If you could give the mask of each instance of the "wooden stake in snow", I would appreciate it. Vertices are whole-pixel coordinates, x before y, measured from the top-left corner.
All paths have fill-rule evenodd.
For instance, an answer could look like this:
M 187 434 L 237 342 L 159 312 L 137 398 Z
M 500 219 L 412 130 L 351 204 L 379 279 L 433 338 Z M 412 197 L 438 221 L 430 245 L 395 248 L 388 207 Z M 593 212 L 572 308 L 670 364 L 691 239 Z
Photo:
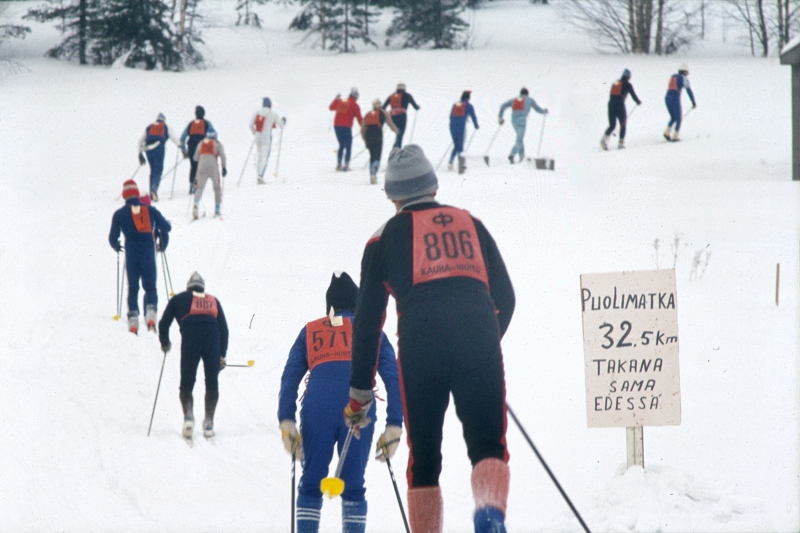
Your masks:
M 779 304 L 779 294 L 780 272 L 780 266 L 779 262 L 776 266 L 776 282 L 775 301 L 777 307 Z
M 626 427 L 627 465 L 628 468 L 634 465 L 644 467 L 643 436 L 643 426 L 637 426 L 635 427 Z

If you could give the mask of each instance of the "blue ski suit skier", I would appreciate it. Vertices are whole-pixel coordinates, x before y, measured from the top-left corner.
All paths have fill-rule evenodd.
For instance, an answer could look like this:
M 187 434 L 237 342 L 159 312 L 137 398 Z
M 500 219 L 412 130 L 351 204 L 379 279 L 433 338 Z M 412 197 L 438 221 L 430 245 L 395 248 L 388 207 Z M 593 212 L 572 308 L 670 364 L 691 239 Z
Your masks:
M 204 437 L 214 437 L 214 415 L 219 397 L 218 374 L 225 366 L 229 334 L 226 319 L 221 304 L 217 298 L 205 292 L 204 280 L 198 272 L 194 272 L 187 283 L 186 291 L 178 294 L 171 298 L 159 322 L 159 338 L 164 355 L 171 349 L 169 330 L 174 318 L 178 323 L 181 335 L 181 376 L 179 395 L 184 414 L 183 437 L 191 440 L 194 426 L 193 403 L 193 393 L 199 361 L 203 361 L 205 380 L 205 414 L 203 424 Z
M 156 251 L 164 251 L 168 244 L 171 225 L 154 206 L 141 205 L 138 188 L 134 180 L 127 180 L 123 186 L 122 196 L 126 204 L 113 214 L 108 241 L 112 248 L 118 252 L 123 249 L 119 241 L 120 233 L 125 234 L 125 261 L 128 280 L 128 325 L 131 332 L 138 334 L 139 322 L 138 292 L 140 280 L 145 293 L 144 297 L 145 319 L 148 330 L 155 330 L 158 300 L 156 287 L 157 275 L 155 256 Z
M 529 92 L 527 88 L 523 87 L 520 91 L 520 95 L 516 98 L 511 99 L 501 105 L 498 118 L 499 125 L 504 125 L 504 120 L 503 116 L 506 109 L 510 107 L 512 109 L 511 116 L 511 123 L 516 133 L 516 140 L 508 158 L 513 165 L 515 155 L 519 155 L 519 162 L 523 161 L 525 157 L 524 140 L 528 115 L 531 109 L 541 114 L 547 114 L 549 110 L 540 108 L 537 104 L 534 99 L 529 96 Z
M 143 151 L 146 156 L 146 160 L 150 166 L 150 180 L 149 193 L 152 201 L 158 201 L 158 190 L 162 176 L 164 164 L 166 140 L 170 139 L 176 146 L 180 148 L 180 141 L 170 131 L 165 122 L 165 114 L 159 113 L 155 122 L 147 127 L 138 142 L 139 161 L 141 165 L 145 165 L 145 159 L 142 155 Z
M 393 122 L 397 128 L 396 137 L 394 147 L 401 148 L 402 142 L 407 123 L 407 109 L 410 104 L 417 112 L 420 108 L 411 94 L 406 92 L 406 85 L 402 82 L 397 84 L 396 92 L 389 96 L 385 101 L 383 105 L 384 110 L 388 107 Z
M 462 93 L 460 101 L 454 104 L 451 109 L 450 118 L 450 131 L 454 147 L 449 158 L 448 169 L 452 171 L 454 159 L 462 153 L 464 149 L 464 142 L 467 120 L 471 117 L 474 126 L 476 130 L 479 128 L 473 106 L 469 102 L 471 95 L 471 91 L 467 90 Z M 465 169 L 463 159 L 459 156 L 459 174 Z
M 682 120 L 681 91 L 685 88 L 688 95 L 692 103 L 692 108 L 696 108 L 696 102 L 688 78 L 689 73 L 688 66 L 684 63 L 679 66 L 678 73 L 671 76 L 669 81 L 667 93 L 665 97 L 665 103 L 670 115 L 670 120 L 666 129 L 663 134 L 666 140 L 671 141 L 679 141 L 679 132 Z M 674 124 L 674 133 L 671 131 Z
M 341 414 L 342 407 L 349 399 L 351 365 L 352 321 L 359 288 L 347 273 L 335 274 L 326 293 L 327 316 L 310 322 L 302 329 L 290 351 L 281 380 L 278 417 L 283 441 L 287 451 L 302 461 L 303 469 L 297 500 L 297 533 L 316 533 L 319 528 L 320 512 L 322 505 L 321 480 L 328 476 L 334 445 L 340 454 L 348 432 Z M 360 438 L 352 438 L 340 476 L 345 484 L 342 499 L 343 533 L 364 533 L 366 526 L 367 502 L 365 498 L 364 476 L 375 426 L 371 424 L 360 429 Z M 391 459 L 399 443 L 403 418 L 400 398 L 397 364 L 394 351 L 386 335 L 382 334 L 376 350 L 376 367 L 385 385 L 388 402 L 386 428 L 378 443 L 379 450 L 385 443 Z M 298 387 L 306 372 L 310 372 L 302 400 L 300 432 L 296 426 L 296 403 Z M 376 419 L 376 410 L 373 404 L 368 414 L 371 420 Z
M 204 120 L 205 110 L 202 106 L 196 106 L 195 111 L 196 119 L 188 124 L 182 133 L 180 139 L 181 147 L 184 157 L 190 159 L 190 176 L 189 174 L 190 187 L 189 194 L 193 194 L 195 190 L 195 180 L 198 166 L 198 162 L 192 157 L 195 154 L 198 144 L 206 138 L 207 133 L 216 131 L 210 121 Z
M 438 181 L 433 168 L 419 146 L 411 144 L 389 153 L 384 189 L 398 211 L 367 241 L 361 261 L 361 283 L 353 326 L 352 367 L 350 401 L 343 411 L 348 426 L 363 426 L 371 408 L 376 359 L 389 294 L 395 298 L 397 308 L 398 362 L 410 460 L 407 467 L 409 520 L 412 533 L 441 533 L 443 528 L 443 502 L 439 479 L 442 467 L 443 420 L 452 395 L 472 468 L 471 481 L 475 507 L 473 518 L 475 533 L 503 533 L 510 477 L 506 439 L 506 415 L 504 366 L 500 343 L 510 323 L 515 304 L 513 288 L 496 243 L 484 225 L 465 210 L 435 202 Z
M 625 99 L 629 93 L 637 105 L 641 105 L 641 101 L 637 96 L 630 81 L 631 73 L 629 69 L 624 69 L 621 78 L 612 84 L 610 91 L 608 106 L 608 111 L 609 127 L 605 130 L 604 135 L 600 142 L 602 150 L 607 150 L 611 135 L 615 128 L 618 119 L 620 126 L 618 149 L 624 149 L 624 141 L 626 133 L 627 117 L 627 110 L 625 104 Z

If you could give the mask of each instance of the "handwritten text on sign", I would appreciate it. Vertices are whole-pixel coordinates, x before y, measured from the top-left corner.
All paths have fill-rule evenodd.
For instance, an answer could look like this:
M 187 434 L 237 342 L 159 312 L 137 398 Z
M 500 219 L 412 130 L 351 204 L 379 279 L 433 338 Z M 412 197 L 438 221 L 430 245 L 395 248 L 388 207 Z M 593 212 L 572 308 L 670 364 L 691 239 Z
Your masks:
M 676 282 L 674 270 L 661 270 L 581 275 L 581 303 L 583 324 L 586 390 L 587 398 L 587 419 L 589 427 L 619 427 L 679 425 L 681 416 Z

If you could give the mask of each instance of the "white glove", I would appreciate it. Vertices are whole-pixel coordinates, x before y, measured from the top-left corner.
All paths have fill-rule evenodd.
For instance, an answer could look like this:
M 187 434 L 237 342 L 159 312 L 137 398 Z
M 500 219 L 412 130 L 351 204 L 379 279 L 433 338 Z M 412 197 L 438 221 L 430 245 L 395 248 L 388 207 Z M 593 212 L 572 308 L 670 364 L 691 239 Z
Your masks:
M 400 438 L 402 434 L 402 428 L 394 425 L 387 425 L 384 432 L 380 437 L 376 445 L 376 459 L 382 462 L 386 462 L 387 455 L 390 460 L 394 455 L 400 442 Z
M 304 455 L 302 445 L 302 435 L 298 432 L 294 421 L 286 419 L 286 420 L 281 421 L 279 426 L 283 443 L 286 450 L 290 454 L 295 453 L 295 458 L 301 461 L 304 459 Z

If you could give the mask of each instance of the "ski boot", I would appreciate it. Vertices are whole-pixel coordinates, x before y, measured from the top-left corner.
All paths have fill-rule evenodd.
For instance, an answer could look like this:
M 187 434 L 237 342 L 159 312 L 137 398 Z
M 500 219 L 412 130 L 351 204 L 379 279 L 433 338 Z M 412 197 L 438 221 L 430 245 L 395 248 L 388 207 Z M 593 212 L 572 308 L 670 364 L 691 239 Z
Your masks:
M 606 135 L 605 135 L 601 138 L 600 142 L 601 148 L 605 151 L 609 150 L 608 149 L 608 143 L 610 139 L 610 137 Z
M 156 332 L 156 323 L 157 315 L 156 306 L 151 304 L 146 306 L 145 317 L 145 321 L 147 326 L 147 330 L 150 331 Z
M 514 159 L 513 155 L 509 155 L 508 157 L 510 164 L 514 165 Z
M 128 327 L 130 332 L 138 335 L 139 323 L 139 316 L 137 311 L 133 311 L 128 313 Z
M 374 175 L 370 175 L 370 183 L 373 184 L 377 184 L 377 177 Z
M 453 169 L 453 162 L 451 161 L 449 161 L 447 167 L 449 171 L 452 171 Z
M 664 138 L 668 141 L 672 141 L 671 133 L 671 129 L 670 127 L 666 128 L 666 129 L 663 134 Z
M 346 172 L 350 171 L 350 169 L 349 164 L 345 164 L 341 169 L 342 172 Z
M 466 168 L 466 161 L 464 156 L 459 155 L 458 158 L 458 172 L 459 174 L 463 174 L 465 172 Z
M 624 139 L 620 139 L 618 145 L 618 149 L 625 149 L 625 143 Z
M 265 184 L 265 179 L 264 181 L 263 177 L 259 176 L 257 180 L 257 184 Z
M 199 216 L 198 209 L 198 204 L 196 203 L 195 202 L 192 208 L 192 215 L 194 220 L 197 220 Z
M 184 414 L 184 421 L 182 429 L 182 435 L 184 439 L 191 440 L 194 427 L 193 404 L 193 397 L 191 391 L 180 391 L 179 396 Z
M 679 136 L 679 132 L 677 129 L 673 134 L 671 140 L 672 142 L 676 142 L 680 141 Z
M 215 204 L 215 216 L 220 216 L 221 214 L 221 204 Z
M 158 195 L 156 191 L 151 191 L 150 193 L 150 197 L 152 202 L 157 202 L 158 200 Z
M 474 529 L 476 533 L 506 533 L 506 529 L 504 523 L 504 515 L 500 510 L 494 507 L 488 506 L 477 510 L 474 516 Z
M 216 407 L 219 397 L 219 391 L 206 391 L 205 396 L 205 415 L 203 423 L 203 431 L 204 437 L 209 438 L 213 437 L 215 435 L 214 428 L 214 424 L 213 420 Z

